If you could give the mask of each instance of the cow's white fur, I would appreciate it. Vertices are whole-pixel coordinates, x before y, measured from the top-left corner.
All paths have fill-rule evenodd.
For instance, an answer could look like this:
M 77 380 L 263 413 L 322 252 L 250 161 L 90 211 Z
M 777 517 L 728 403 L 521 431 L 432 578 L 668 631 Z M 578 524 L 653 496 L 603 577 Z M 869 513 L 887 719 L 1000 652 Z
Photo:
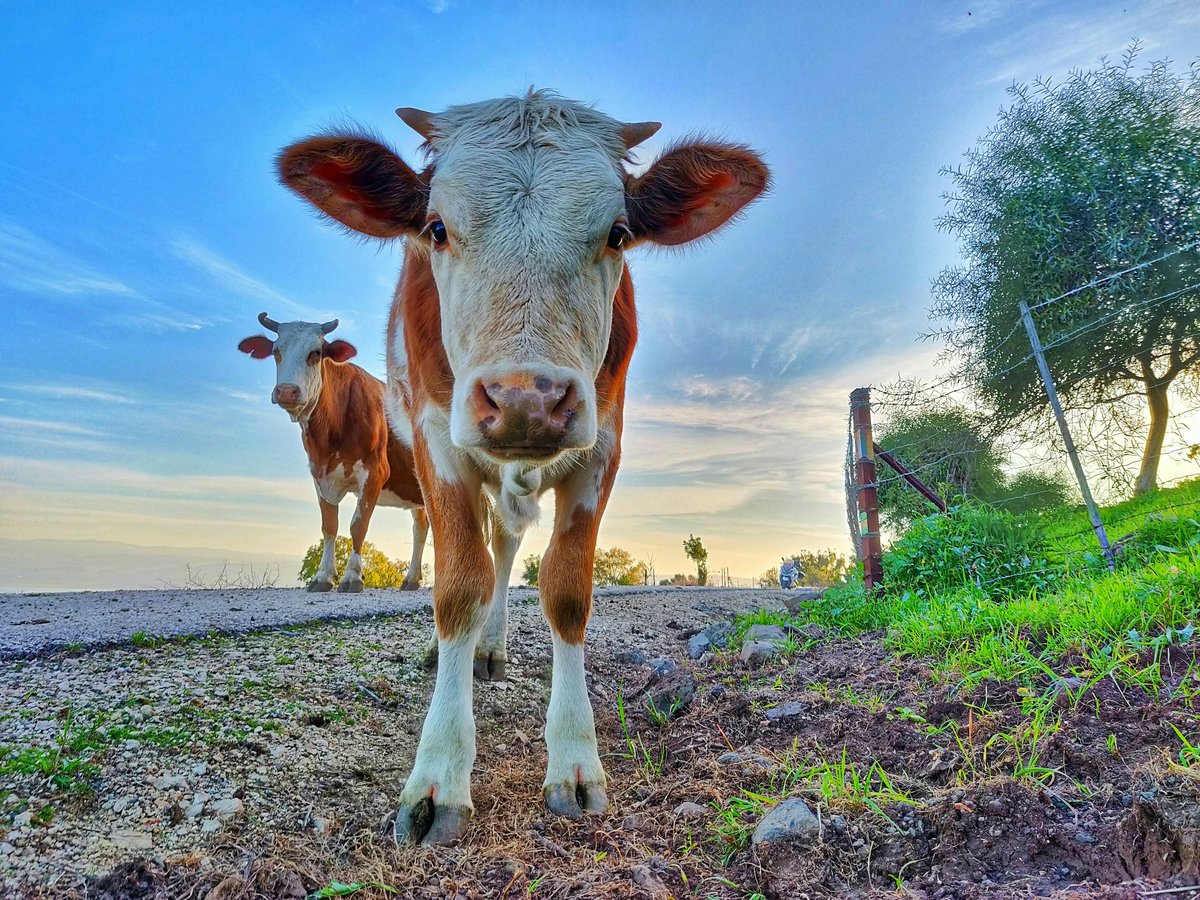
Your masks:
M 576 785 L 606 785 L 606 776 L 599 758 L 593 714 L 586 686 L 583 645 L 564 642 L 557 634 L 552 634 L 553 668 L 545 734 L 548 756 L 545 788 L 566 784 L 573 795 Z
M 449 431 L 457 447 L 480 446 L 482 439 L 467 410 L 467 397 L 478 380 L 514 373 L 535 374 L 575 385 L 580 405 L 563 447 L 589 448 L 597 435 L 595 381 L 608 348 L 613 302 L 624 264 L 620 255 L 606 250 L 608 232 L 625 211 L 622 124 L 584 105 L 534 94 L 455 107 L 432 118 L 435 171 L 430 185 L 429 216 L 443 221 L 450 235 L 450 248 L 432 250 L 431 263 L 440 298 L 442 338 L 455 380 Z

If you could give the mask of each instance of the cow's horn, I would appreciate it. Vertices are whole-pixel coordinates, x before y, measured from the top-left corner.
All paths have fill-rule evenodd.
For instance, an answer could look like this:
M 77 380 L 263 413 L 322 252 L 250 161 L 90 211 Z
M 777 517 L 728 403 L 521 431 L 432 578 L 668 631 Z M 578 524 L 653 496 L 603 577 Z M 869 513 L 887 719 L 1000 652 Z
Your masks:
M 620 134 L 626 149 L 631 149 L 653 136 L 662 127 L 660 122 L 641 122 L 621 125 Z
M 264 327 L 278 334 L 279 323 L 269 317 L 265 311 L 259 314 L 258 319 Z
M 330 333 L 338 327 L 339 323 L 339 319 L 336 318 L 321 325 L 322 333 L 326 335 Z
M 402 121 L 425 139 L 433 140 L 435 114 L 415 108 L 403 107 L 396 109 L 396 113 Z

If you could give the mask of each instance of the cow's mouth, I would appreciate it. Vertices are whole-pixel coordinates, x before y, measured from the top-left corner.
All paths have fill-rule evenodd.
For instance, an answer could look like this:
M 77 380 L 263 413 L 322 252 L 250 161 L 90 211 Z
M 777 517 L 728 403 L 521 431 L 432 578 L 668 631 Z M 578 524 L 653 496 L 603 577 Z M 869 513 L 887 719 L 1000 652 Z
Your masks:
M 485 444 L 481 449 L 496 460 L 504 463 L 519 462 L 533 462 L 544 463 L 550 461 L 562 451 L 561 442 L 557 442 L 553 444 L 507 444 L 491 443 Z

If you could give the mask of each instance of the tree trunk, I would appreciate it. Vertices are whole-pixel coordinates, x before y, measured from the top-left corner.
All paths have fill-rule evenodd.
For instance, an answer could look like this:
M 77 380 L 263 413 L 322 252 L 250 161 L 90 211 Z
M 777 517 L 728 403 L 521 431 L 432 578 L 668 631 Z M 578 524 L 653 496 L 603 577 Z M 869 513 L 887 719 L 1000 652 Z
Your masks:
M 1168 391 L 1170 382 L 1157 382 L 1147 385 L 1146 395 L 1150 416 L 1149 430 L 1139 472 L 1134 487 L 1134 496 L 1144 494 L 1155 489 L 1157 485 L 1157 476 L 1165 436 L 1169 419 Z

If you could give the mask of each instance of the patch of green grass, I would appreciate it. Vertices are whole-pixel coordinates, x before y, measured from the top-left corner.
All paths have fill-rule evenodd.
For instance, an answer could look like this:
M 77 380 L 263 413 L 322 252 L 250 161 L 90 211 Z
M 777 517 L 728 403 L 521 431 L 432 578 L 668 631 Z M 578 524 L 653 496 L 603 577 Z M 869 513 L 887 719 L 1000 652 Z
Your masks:
M 631 733 L 623 693 L 618 690 L 617 701 L 618 719 L 625 742 L 624 758 L 631 760 L 641 771 L 647 781 L 652 781 L 662 775 L 666 754 L 666 743 L 660 739 L 658 749 L 654 751 L 647 747 L 642 737 Z

